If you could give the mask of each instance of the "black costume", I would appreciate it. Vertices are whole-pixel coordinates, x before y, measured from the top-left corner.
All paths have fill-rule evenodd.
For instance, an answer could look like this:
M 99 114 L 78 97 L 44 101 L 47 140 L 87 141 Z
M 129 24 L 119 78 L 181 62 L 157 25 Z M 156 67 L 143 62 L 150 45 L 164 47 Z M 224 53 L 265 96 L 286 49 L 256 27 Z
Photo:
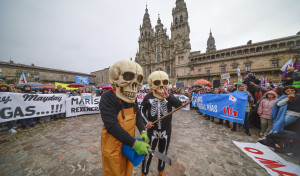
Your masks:
M 99 106 L 101 112 L 101 116 L 105 127 L 109 134 L 113 136 L 118 140 L 124 144 L 128 145 L 129 146 L 133 146 L 135 139 L 122 128 L 118 122 L 118 121 L 117 117 L 119 112 L 124 108 L 124 109 L 128 109 L 133 107 L 136 111 L 138 110 L 137 103 L 127 103 L 122 100 L 121 99 L 121 103 L 120 103 L 119 99 L 112 90 L 111 90 L 101 95 L 101 100 Z M 137 112 L 136 121 L 136 125 L 141 133 L 145 128 L 145 125 L 143 121 L 139 112 Z
M 172 107 L 176 108 L 181 106 L 183 103 L 172 94 L 169 94 L 169 98 L 161 100 L 156 98 L 152 92 L 146 95 L 142 102 L 140 107 L 141 109 L 141 115 L 147 124 L 149 120 L 153 122 L 163 116 L 172 111 Z M 172 114 L 155 124 L 154 127 L 150 128 L 147 133 L 150 140 L 150 145 L 152 150 L 155 150 L 157 144 L 159 141 L 158 148 L 159 152 L 166 155 L 168 148 L 171 136 L 172 123 Z M 151 163 L 152 155 L 146 156 L 143 162 L 142 167 L 142 172 L 147 175 L 149 171 L 149 167 Z M 164 170 L 165 162 L 159 160 L 158 165 L 158 171 Z

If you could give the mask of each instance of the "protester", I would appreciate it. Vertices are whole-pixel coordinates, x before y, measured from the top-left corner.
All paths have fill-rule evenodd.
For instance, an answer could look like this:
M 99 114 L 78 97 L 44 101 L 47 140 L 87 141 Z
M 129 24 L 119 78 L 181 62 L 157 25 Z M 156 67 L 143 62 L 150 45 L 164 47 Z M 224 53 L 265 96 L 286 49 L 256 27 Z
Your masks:
M 271 114 L 273 106 L 275 103 L 277 99 L 277 95 L 274 91 L 270 91 L 266 93 L 266 98 L 261 101 L 258 108 L 257 112 L 260 117 L 261 127 L 260 133 L 260 137 L 262 137 L 267 134 L 268 134 L 272 127 L 273 123 L 271 119 Z
M 296 93 L 298 93 L 298 91 L 295 87 L 291 86 L 287 86 L 283 89 L 284 93 L 275 103 L 272 110 L 271 117 L 273 121 L 273 126 L 270 132 L 271 133 L 276 133 L 284 129 L 284 127 L 294 122 L 298 119 L 300 118 L 300 110 L 299 106 L 300 102 L 300 95 Z
M 3 83 L 0 83 L 0 92 L 11 92 L 12 90 L 11 86 L 8 85 Z M 14 133 L 18 132 L 14 129 L 14 121 L 8 121 L 7 124 L 8 130 L 10 133 Z M 2 127 L 2 123 L 0 123 L 0 131 Z
M 252 105 L 254 101 L 251 94 L 245 89 L 245 85 L 244 84 L 240 84 L 236 87 L 239 89 L 235 92 L 247 92 L 248 94 L 248 100 L 246 108 L 245 118 L 244 123 L 245 133 L 249 136 L 251 136 L 251 134 L 249 130 L 249 114 L 251 106 L 251 103 Z M 231 131 L 236 131 L 237 129 L 236 130 L 237 123 L 233 123 L 233 129 L 232 127 Z
M 219 94 L 226 94 L 227 93 L 224 86 L 220 86 L 219 89 Z M 224 120 L 220 118 L 219 121 L 220 122 L 215 122 L 215 124 L 222 125 Z M 227 128 L 230 128 L 230 121 L 226 120 L 225 125 Z
M 300 70 L 297 71 L 295 70 L 292 77 L 293 79 L 293 87 L 297 88 L 299 91 L 300 87 Z
M 294 69 L 293 67 L 289 67 L 288 69 L 287 67 L 287 72 L 285 76 L 284 76 L 282 80 L 282 84 L 285 88 L 285 86 L 289 86 L 293 85 L 293 79 Z
M 57 89 L 54 90 L 54 94 L 65 94 L 65 93 L 61 85 L 59 85 L 58 84 Z M 51 116 L 55 119 L 53 120 L 57 120 L 65 118 L 65 113 L 59 113 L 61 114 L 56 114 L 53 116 Z
M 42 123 L 49 122 L 51 121 L 51 116 L 47 115 L 49 116 L 44 116 L 39 118 L 39 123 L 44 124 Z M 45 87 L 42 91 L 42 94 L 48 94 L 49 92 L 50 91 L 46 88 Z
M 34 127 L 34 119 L 32 118 L 29 118 L 25 119 L 21 119 L 20 121 L 23 129 L 25 129 L 27 124 L 31 127 Z M 31 91 L 31 86 L 29 84 L 25 84 L 27 85 L 24 85 L 22 93 L 29 94 L 33 94 L 32 89 Z
M 171 138 L 172 124 L 172 114 L 157 123 L 153 127 L 152 123 L 156 120 L 172 111 L 172 107 L 177 108 L 182 105 L 181 101 L 173 95 L 168 93 L 167 89 L 169 86 L 169 78 L 168 74 L 162 71 L 155 71 L 149 75 L 148 82 L 152 92 L 147 94 L 143 100 L 140 107 L 141 114 L 147 124 L 146 127 L 148 132 L 148 136 L 150 140 L 151 149 L 154 150 L 158 144 L 158 151 L 166 155 L 168 150 Z M 152 155 L 144 159 L 142 166 L 142 175 L 147 175 L 149 171 L 149 167 L 152 159 Z M 159 159 L 158 166 L 158 172 L 159 176 L 165 176 L 164 167 L 165 169 L 165 162 Z M 164 85 L 159 87 L 155 84 L 158 84 Z M 165 84 L 159 79 L 163 79 L 163 82 L 167 82 Z
M 248 73 L 246 76 L 246 78 L 245 78 L 243 83 L 247 85 L 247 87 L 248 93 L 249 91 L 253 98 L 254 96 L 255 98 L 256 87 L 252 84 L 251 83 L 251 82 L 255 84 L 255 85 L 259 85 L 261 81 L 256 78 L 257 77 L 252 74 L 252 73 Z M 254 100 L 254 103 L 256 103 L 256 100 Z

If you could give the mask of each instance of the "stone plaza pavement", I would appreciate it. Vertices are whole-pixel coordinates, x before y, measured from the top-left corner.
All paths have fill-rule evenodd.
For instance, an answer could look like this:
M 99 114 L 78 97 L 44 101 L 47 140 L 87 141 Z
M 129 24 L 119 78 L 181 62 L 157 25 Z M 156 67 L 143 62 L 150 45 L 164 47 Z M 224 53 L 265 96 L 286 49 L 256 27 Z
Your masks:
M 103 175 L 100 147 L 100 136 L 103 124 L 99 113 L 95 115 L 86 115 L 73 118 L 69 118 L 44 124 L 38 124 L 33 128 L 21 129 L 17 129 L 18 133 L 12 134 L 5 132 L 0 132 L 0 176 L 10 175 L 15 176 L 29 176 L 40 175 L 44 176 L 51 175 L 55 176 L 84 175 Z M 252 137 L 246 136 L 240 127 L 236 133 L 232 132 L 223 125 L 217 125 L 207 120 L 197 114 L 195 110 L 189 111 L 178 111 L 173 116 L 173 128 L 171 142 L 168 155 L 172 160 L 172 166 L 166 166 L 166 173 L 170 176 L 188 175 L 186 176 L 235 175 L 239 176 L 246 175 L 253 175 L 259 176 L 268 175 L 266 171 L 257 164 L 232 143 L 232 140 L 244 142 L 256 142 L 258 138 L 258 130 L 251 129 Z M 157 175 L 157 159 L 154 158 L 151 166 L 149 175 Z M 141 166 L 134 168 L 134 176 L 140 175 Z M 289 157 L 283 156 L 283 158 L 290 161 Z

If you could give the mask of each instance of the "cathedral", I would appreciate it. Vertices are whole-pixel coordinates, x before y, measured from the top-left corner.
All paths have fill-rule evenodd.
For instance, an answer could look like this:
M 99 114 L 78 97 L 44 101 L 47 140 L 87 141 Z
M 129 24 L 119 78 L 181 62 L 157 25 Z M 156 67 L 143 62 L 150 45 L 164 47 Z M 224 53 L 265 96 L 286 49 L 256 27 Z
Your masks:
M 161 22 L 160 16 L 158 17 L 156 25 L 152 28 L 150 17 L 147 6 L 146 7 L 142 24 L 139 29 L 140 33 L 138 41 L 139 47 L 135 60 L 142 66 L 145 78 L 147 78 L 151 72 L 160 70 L 167 72 L 170 78 L 170 82 L 174 85 L 177 81 L 182 82 L 186 85 L 192 85 L 198 79 L 206 79 L 210 81 L 213 86 L 218 86 L 226 81 L 220 76 L 223 74 L 230 74 L 230 83 L 236 83 L 238 79 L 237 72 L 238 67 L 243 75 L 251 72 L 268 80 L 272 80 L 275 83 L 279 83 L 281 75 L 280 68 L 291 58 L 300 60 L 300 31 L 295 35 L 254 43 L 250 40 L 244 45 L 217 50 L 214 38 L 211 31 L 208 36 L 206 52 L 196 51 L 191 51 L 190 36 L 190 28 L 188 20 L 188 12 L 186 4 L 184 0 L 176 0 L 176 6 L 172 10 L 171 37 L 167 36 L 167 30 Z
M 188 59 L 191 48 L 189 34 L 190 36 L 190 29 L 188 21 L 188 13 L 187 9 L 186 4 L 183 0 L 176 0 L 176 7 L 172 9 L 172 13 L 173 19 L 171 25 L 171 39 L 167 34 L 167 30 L 161 22 L 160 16 L 159 18 L 158 16 L 157 23 L 153 29 L 152 27 L 150 17 L 147 6 L 144 15 L 142 24 L 140 27 L 139 46 L 139 50 L 136 55 L 135 61 L 139 63 L 143 67 L 145 78 L 147 78 L 151 72 L 160 70 L 168 73 L 170 78 L 170 82 L 174 82 L 178 75 L 178 72 L 182 72 L 186 69 L 188 69 L 184 66 L 188 63 L 189 59 Z

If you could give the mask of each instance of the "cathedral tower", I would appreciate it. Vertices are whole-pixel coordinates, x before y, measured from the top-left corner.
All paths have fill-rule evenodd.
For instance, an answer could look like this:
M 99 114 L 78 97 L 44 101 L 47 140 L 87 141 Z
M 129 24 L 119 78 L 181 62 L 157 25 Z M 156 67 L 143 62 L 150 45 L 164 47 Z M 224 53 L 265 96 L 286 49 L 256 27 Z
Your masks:
M 190 50 L 191 48 L 190 43 L 190 39 L 189 37 L 190 33 L 190 29 L 188 21 L 188 13 L 186 3 L 185 4 L 184 0 L 176 0 L 176 6 L 172 11 L 173 20 L 171 24 L 171 39 L 174 43 L 175 50 L 181 51 L 186 50 Z
M 210 30 L 210 35 L 207 41 L 207 46 L 206 53 L 215 52 L 216 51 L 215 40 L 213 36 L 212 37 L 212 33 Z

